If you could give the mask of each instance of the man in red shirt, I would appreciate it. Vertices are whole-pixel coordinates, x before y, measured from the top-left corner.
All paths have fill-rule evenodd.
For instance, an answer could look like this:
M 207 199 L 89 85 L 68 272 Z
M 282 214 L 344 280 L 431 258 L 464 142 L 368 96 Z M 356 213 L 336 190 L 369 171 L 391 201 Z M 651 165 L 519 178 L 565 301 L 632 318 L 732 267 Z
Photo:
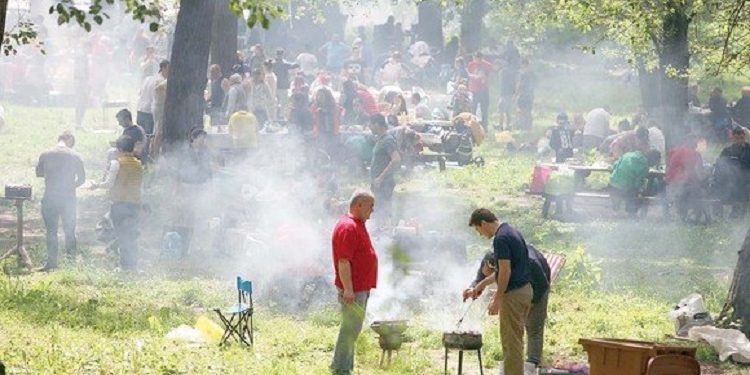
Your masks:
M 469 63 L 467 68 L 469 75 L 468 87 L 473 96 L 473 113 L 477 115 L 477 108 L 481 105 L 481 112 L 482 126 L 487 130 L 489 114 L 489 89 L 488 84 L 489 78 L 494 69 L 494 65 L 483 59 L 483 54 L 480 52 L 476 52 L 473 60 Z
M 349 214 L 341 217 L 334 228 L 332 238 L 332 249 L 335 272 L 335 284 L 338 290 L 338 296 L 342 309 L 342 320 L 332 363 L 330 367 L 333 374 L 351 374 L 354 367 L 354 345 L 364 322 L 366 305 L 370 294 L 370 290 L 375 288 L 377 283 L 377 255 L 373 247 L 365 224 L 374 210 L 375 198 L 370 192 L 356 192 L 350 202 Z
M 697 150 L 697 139 L 691 136 L 683 145 L 670 151 L 665 176 L 665 181 L 667 184 L 667 192 L 668 200 L 676 206 L 679 216 L 686 220 L 689 208 L 698 209 L 697 203 L 700 198 L 700 185 L 702 177 L 703 160 L 700 154 Z

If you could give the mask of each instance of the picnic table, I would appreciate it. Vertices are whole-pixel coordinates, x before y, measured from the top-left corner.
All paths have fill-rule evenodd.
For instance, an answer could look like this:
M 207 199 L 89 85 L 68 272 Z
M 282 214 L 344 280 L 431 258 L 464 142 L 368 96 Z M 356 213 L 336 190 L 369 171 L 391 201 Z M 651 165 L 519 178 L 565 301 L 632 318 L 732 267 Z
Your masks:
M 574 190 L 572 193 L 560 194 L 552 194 L 544 192 L 539 192 L 527 191 L 527 194 L 534 195 L 539 195 L 545 198 L 542 210 L 542 216 L 547 219 L 551 204 L 553 200 L 562 199 L 566 199 L 570 205 L 574 198 L 591 199 L 610 199 L 610 194 L 605 191 L 593 191 L 586 188 L 585 179 L 593 173 L 612 173 L 612 166 L 608 164 L 580 165 L 559 163 L 542 163 L 537 166 L 546 167 L 553 171 L 556 171 L 565 168 L 573 171 L 574 177 Z M 647 178 L 664 178 L 665 171 L 658 169 L 650 169 Z M 655 197 L 643 197 L 653 199 Z

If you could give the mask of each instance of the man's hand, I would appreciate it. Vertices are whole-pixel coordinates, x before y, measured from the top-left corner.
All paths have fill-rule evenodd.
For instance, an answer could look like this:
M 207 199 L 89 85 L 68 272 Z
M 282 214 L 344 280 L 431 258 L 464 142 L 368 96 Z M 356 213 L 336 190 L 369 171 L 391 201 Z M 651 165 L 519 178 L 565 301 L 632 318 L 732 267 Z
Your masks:
M 473 297 L 474 293 L 474 289 L 472 288 L 466 288 L 462 293 L 463 298 L 463 302 L 465 302 L 468 298 Z
M 497 315 L 500 313 L 502 301 L 502 297 L 498 297 L 499 293 L 496 293 L 491 300 L 490 304 L 488 306 L 488 314 L 492 316 Z
M 341 297 L 343 302 L 348 305 L 354 302 L 355 298 L 354 292 L 351 290 L 344 290 Z

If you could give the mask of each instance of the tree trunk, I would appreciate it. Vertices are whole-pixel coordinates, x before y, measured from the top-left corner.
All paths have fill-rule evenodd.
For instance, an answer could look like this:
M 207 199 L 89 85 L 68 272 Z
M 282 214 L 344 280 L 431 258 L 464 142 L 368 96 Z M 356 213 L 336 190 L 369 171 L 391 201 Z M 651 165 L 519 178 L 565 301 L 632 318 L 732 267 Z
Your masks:
M 462 49 L 464 53 L 473 53 L 481 48 L 483 24 L 483 19 L 487 11 L 487 5 L 486 0 L 465 0 L 461 14 L 461 34 L 460 38 Z
M 690 22 L 684 5 L 680 5 L 675 1 L 670 1 L 673 11 L 666 16 L 663 21 L 663 38 L 659 50 L 659 62 L 661 79 L 659 93 L 659 112 L 658 117 L 664 129 L 668 148 L 681 142 L 680 136 L 686 132 L 680 129 L 684 127 L 688 106 L 688 78 L 689 58 L 688 29 Z
M 187 133 L 191 128 L 203 125 L 204 99 L 204 94 L 211 36 L 207 31 L 212 29 L 212 23 L 215 6 L 215 1 L 199 0 L 181 0 L 175 28 L 170 70 L 167 87 L 163 133 L 164 146 L 169 149 L 177 143 L 186 139 Z
M 210 48 L 211 64 L 219 64 L 224 76 L 228 76 L 236 60 L 238 28 L 238 17 L 229 9 L 229 0 L 217 0 L 216 5 L 211 36 L 211 50 Z
M 5 39 L 4 36 L 5 24 L 6 20 L 6 16 L 8 4 L 8 0 L 0 0 L 0 46 L 2 45 L 2 41 Z
M 733 281 L 730 292 L 730 305 L 733 309 L 731 319 L 734 321 L 739 320 L 743 323 L 741 329 L 746 335 L 750 334 L 750 231 L 748 231 L 741 249 L 738 254 L 738 260 L 735 268 Z
M 417 39 L 424 41 L 430 46 L 442 51 L 444 42 L 442 19 L 442 11 L 437 0 L 426 0 L 418 3 L 418 8 Z

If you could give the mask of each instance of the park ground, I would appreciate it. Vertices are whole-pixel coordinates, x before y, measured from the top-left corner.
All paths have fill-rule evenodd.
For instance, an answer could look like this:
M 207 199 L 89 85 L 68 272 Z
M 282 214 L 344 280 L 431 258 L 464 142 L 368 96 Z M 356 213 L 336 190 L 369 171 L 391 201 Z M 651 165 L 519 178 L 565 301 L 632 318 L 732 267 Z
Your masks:
M 145 272 L 135 274 L 118 272 L 115 261 L 94 238 L 93 225 L 106 208 L 103 193 L 84 191 L 80 196 L 79 226 L 81 258 L 56 272 L 26 274 L 15 269 L 15 260 L 4 261 L 0 281 L 0 358 L 13 374 L 327 374 L 339 323 L 335 305 L 323 306 L 305 314 L 285 314 L 258 300 L 256 344 L 252 349 L 236 345 L 221 348 L 213 344 L 197 345 L 174 342 L 164 337 L 168 331 L 181 324 L 192 325 L 200 315 L 214 318 L 210 309 L 232 302 L 232 278 L 212 269 L 209 259 L 196 255 L 184 262 L 159 261 L 156 246 L 144 245 Z M 718 314 L 724 302 L 740 247 L 749 223 L 720 221 L 707 226 L 691 226 L 654 217 L 636 223 L 610 213 L 604 205 L 585 214 L 587 219 L 568 223 L 540 218 L 541 201 L 522 193 L 537 159 L 532 153 L 510 151 L 492 140 L 478 150 L 488 163 L 483 167 L 449 168 L 444 174 L 432 169 L 396 188 L 399 199 L 428 194 L 459 201 L 465 217 L 476 206 L 487 206 L 521 229 L 528 239 L 542 250 L 566 255 L 568 261 L 551 294 L 545 349 L 545 363 L 586 361 L 579 337 L 610 337 L 667 342 L 675 327 L 666 315 L 678 300 L 694 291 L 703 295 L 712 314 Z M 44 261 L 43 227 L 38 212 L 42 181 L 34 177 L 34 166 L 39 153 L 54 143 L 56 135 L 70 126 L 73 113 L 71 108 L 29 107 L 4 103 L 8 123 L 0 132 L 0 183 L 27 182 L 33 185 L 36 199 L 27 204 L 27 247 L 37 265 Z M 409 339 L 389 368 L 379 369 L 380 350 L 374 333 L 366 328 L 357 345 L 357 374 L 440 374 L 443 370 L 441 333 L 416 316 L 407 332 Z M 107 141 L 116 137 L 111 112 L 104 121 L 96 109 L 87 115 L 88 132 L 79 132 L 77 149 L 83 156 L 92 178 L 100 178 Z M 495 319 L 483 319 L 485 373 L 494 374 L 502 357 Z M 715 350 L 701 344 L 697 354 L 708 374 L 750 374 L 748 369 L 720 362 Z M 0 204 L 0 248 L 8 248 L 14 241 L 14 210 L 8 202 Z M 470 258 L 479 256 L 484 243 L 473 238 L 468 247 Z M 478 373 L 474 359 L 467 359 L 468 373 Z M 551 122 L 551 111 L 536 123 Z M 472 238 L 468 227 L 459 235 Z

